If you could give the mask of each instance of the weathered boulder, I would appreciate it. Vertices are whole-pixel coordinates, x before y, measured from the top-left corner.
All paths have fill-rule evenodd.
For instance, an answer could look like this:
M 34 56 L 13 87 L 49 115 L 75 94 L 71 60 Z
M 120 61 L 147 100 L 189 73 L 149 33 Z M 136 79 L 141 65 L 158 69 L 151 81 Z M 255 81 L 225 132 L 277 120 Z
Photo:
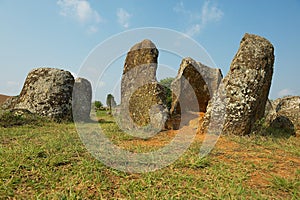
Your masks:
M 290 97 L 286 97 L 282 98 L 276 106 L 276 111 L 277 115 L 282 115 L 287 117 L 296 124 L 298 121 L 299 123 L 300 115 L 300 96 L 288 96 Z
M 212 115 L 225 117 L 222 124 L 218 124 L 219 127 L 223 125 L 222 132 L 226 134 L 245 135 L 249 134 L 255 122 L 263 117 L 271 83 L 273 73 L 274 55 L 274 49 L 272 44 L 265 38 L 251 34 L 245 34 L 240 44 L 240 47 L 231 64 L 229 73 L 227 75 L 222 81 L 215 97 L 209 102 L 208 109 L 203 125 L 202 130 L 206 130 L 211 121 L 210 119 Z M 214 105 L 218 103 L 218 107 Z
M 159 52 L 155 45 L 151 40 L 146 39 L 141 42 L 134 45 L 129 51 L 126 58 L 123 71 L 123 75 L 130 71 L 132 71 L 132 69 L 137 67 L 136 72 L 144 72 L 140 74 L 131 74 L 133 75 L 141 77 L 142 78 L 147 78 L 142 76 L 142 75 L 146 76 L 148 75 L 147 79 L 151 80 L 152 81 L 156 81 L 157 57 L 158 59 Z M 148 70 L 143 70 L 143 66 Z
M 158 121 L 164 123 L 168 115 L 168 111 L 166 107 L 166 100 L 164 88 L 158 84 L 156 77 L 158 51 L 154 44 L 149 40 L 145 40 L 133 46 L 128 53 L 126 58 L 122 77 L 121 88 L 121 113 L 122 121 L 121 126 L 124 128 L 130 129 L 149 126 L 161 129 L 161 123 L 157 124 Z M 157 113 L 153 114 L 153 108 Z
M 182 60 L 177 76 L 172 83 L 171 88 L 173 92 L 172 106 L 170 112 L 172 116 L 185 112 L 206 112 L 207 105 L 213 94 L 217 89 L 220 82 L 222 78 L 222 74 L 220 69 L 214 69 L 206 66 L 199 62 L 197 62 L 191 58 L 187 57 Z M 198 107 L 191 102 L 194 95 L 198 102 Z M 180 102 L 184 101 L 187 107 L 180 106 Z M 191 86 L 191 90 L 187 88 Z
M 200 73 L 205 81 L 208 87 L 210 95 L 210 99 L 211 99 L 215 92 L 216 92 L 223 77 L 223 75 L 221 69 L 217 68 L 212 68 L 205 65 L 199 62 L 196 63 L 198 64 Z
M 89 121 L 90 119 L 91 106 L 92 96 L 92 88 L 91 84 L 87 79 L 81 78 L 76 78 L 75 81 L 73 91 L 72 101 L 72 105 L 73 117 L 74 121 Z
M 300 136 L 300 96 L 287 96 L 289 97 L 280 98 L 273 101 L 272 107 L 271 111 L 267 112 L 266 116 L 267 122 L 271 128 L 277 128 L 289 130 L 292 132 L 296 133 L 297 136 Z
M 134 92 L 131 97 L 129 101 L 129 108 L 130 116 L 135 123 L 140 126 L 145 126 L 150 123 L 152 127 L 157 128 L 162 128 L 163 124 L 166 120 L 167 114 L 166 103 L 163 98 L 164 98 L 163 87 L 157 83 L 150 83 L 144 85 Z
M 39 68 L 30 71 L 26 79 L 22 90 L 19 96 L 15 99 L 9 107 L 16 109 L 26 109 L 33 113 L 43 116 L 47 116 L 56 120 L 72 120 L 72 91 L 74 83 L 74 78 L 70 72 L 58 69 L 50 68 Z

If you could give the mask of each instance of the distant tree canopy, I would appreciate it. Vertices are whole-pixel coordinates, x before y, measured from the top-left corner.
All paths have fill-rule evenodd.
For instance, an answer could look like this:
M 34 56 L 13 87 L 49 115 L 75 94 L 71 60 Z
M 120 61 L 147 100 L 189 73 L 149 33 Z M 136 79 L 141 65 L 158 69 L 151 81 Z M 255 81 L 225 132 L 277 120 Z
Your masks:
M 159 83 L 165 87 L 169 88 L 170 90 L 171 84 L 175 78 L 169 77 L 166 78 L 161 80 L 160 81 Z
M 101 101 L 96 101 L 95 100 L 94 105 L 97 110 L 101 108 L 102 106 L 103 108 L 103 105 Z
M 160 80 L 161 81 L 159 83 L 165 88 L 166 92 L 166 96 L 167 106 L 169 110 L 171 109 L 172 101 L 172 97 L 171 84 L 175 78 L 170 77 Z

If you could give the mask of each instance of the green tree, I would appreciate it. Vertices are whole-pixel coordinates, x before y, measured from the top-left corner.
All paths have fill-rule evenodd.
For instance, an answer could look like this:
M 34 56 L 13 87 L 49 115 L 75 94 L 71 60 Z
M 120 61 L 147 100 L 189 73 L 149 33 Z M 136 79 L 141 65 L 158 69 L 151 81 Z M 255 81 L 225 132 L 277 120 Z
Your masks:
M 101 101 L 96 101 L 95 100 L 94 105 L 97 111 L 98 110 L 103 106 L 103 105 Z
M 166 100 L 167 106 L 169 110 L 171 109 L 172 101 L 172 97 L 171 84 L 175 78 L 170 77 L 160 80 L 159 84 L 160 83 L 165 89 L 166 93 Z

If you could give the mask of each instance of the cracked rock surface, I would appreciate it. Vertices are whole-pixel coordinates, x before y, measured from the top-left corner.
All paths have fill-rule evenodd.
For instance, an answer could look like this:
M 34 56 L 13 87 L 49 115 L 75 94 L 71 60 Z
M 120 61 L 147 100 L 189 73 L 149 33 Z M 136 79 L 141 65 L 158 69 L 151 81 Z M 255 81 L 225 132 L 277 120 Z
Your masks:
M 249 134 L 255 122 L 264 116 L 266 101 L 267 103 L 273 73 L 274 55 L 274 46 L 266 39 L 256 35 L 246 33 L 240 42 L 240 46 L 231 64 L 229 73 L 226 76 L 221 83 L 222 87 L 219 87 L 215 97 L 209 103 L 205 119 L 202 128 L 205 130 L 210 122 L 210 117 L 218 112 L 224 112 L 219 114 L 224 117 L 224 122 L 215 126 L 219 126 L 223 125 L 222 133 L 226 134 L 243 135 Z M 224 105 L 214 106 L 215 102 Z

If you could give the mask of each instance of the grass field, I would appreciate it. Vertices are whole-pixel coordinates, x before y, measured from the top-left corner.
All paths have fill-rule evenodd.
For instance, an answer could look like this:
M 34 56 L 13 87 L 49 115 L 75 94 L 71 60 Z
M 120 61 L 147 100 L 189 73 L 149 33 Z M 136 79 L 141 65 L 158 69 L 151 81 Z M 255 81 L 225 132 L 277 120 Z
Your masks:
M 199 150 L 204 136 L 199 134 L 186 153 L 174 163 L 165 168 L 153 172 L 136 174 L 121 172 L 107 167 L 97 160 L 88 152 L 78 136 L 74 123 L 58 123 L 47 122 L 42 126 L 28 126 L 5 128 L 0 128 L 0 199 L 300 199 L 300 137 L 275 137 L 249 136 L 245 137 L 229 136 L 221 136 L 216 146 L 210 154 L 203 159 L 199 159 Z M 162 132 L 150 140 L 138 140 L 121 132 L 111 117 L 101 112 L 99 116 L 102 129 L 113 142 L 126 149 L 138 152 L 161 147 L 174 137 L 175 131 Z

